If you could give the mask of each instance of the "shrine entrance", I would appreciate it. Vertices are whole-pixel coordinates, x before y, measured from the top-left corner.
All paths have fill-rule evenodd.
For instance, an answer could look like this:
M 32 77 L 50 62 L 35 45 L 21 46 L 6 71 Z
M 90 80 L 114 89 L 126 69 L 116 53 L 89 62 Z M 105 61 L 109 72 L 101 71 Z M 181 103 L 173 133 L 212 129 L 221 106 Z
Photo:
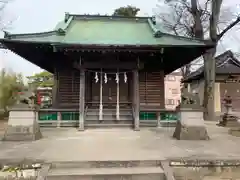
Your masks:
M 90 97 L 90 101 L 95 107 L 100 109 L 101 112 L 105 109 L 110 109 L 118 111 L 118 109 L 120 109 L 126 107 L 130 107 L 131 103 L 131 87 L 129 79 L 131 78 L 131 73 L 129 72 L 112 72 L 114 71 L 108 72 L 99 71 L 97 72 L 91 72 L 91 90 L 90 88 L 91 93 Z
M 102 99 L 103 107 L 106 108 L 116 108 L 118 101 L 117 103 L 118 89 L 118 83 L 117 85 L 116 80 L 114 74 L 108 74 L 105 81 L 105 78 L 104 81 L 102 85 Z

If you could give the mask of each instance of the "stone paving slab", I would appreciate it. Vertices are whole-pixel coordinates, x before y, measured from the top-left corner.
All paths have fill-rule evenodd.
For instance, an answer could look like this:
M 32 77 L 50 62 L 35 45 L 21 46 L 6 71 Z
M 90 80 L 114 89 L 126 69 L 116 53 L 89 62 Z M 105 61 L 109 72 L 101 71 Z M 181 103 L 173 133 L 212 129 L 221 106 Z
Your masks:
M 207 129 L 211 140 L 205 141 L 193 141 L 175 140 L 172 136 L 174 129 L 169 127 L 159 128 L 145 128 L 140 131 L 134 131 L 130 129 L 93 129 L 80 132 L 73 128 L 48 128 L 42 129 L 42 131 L 44 138 L 40 140 L 32 142 L 0 142 L 0 159 L 19 159 L 23 158 L 32 159 L 39 159 L 45 161 L 85 161 L 108 160 L 152 160 L 179 159 L 183 158 L 184 159 L 234 159 L 232 160 L 240 159 L 240 138 L 232 136 L 228 134 L 228 128 L 219 127 L 215 125 L 216 122 L 207 123 Z
M 48 176 L 55 175 L 61 176 L 66 175 L 70 175 L 68 174 L 75 175 L 99 175 L 112 174 L 112 175 L 121 173 L 124 174 L 142 174 L 159 173 L 163 173 L 163 171 L 161 167 L 140 167 L 142 168 L 137 167 L 134 168 L 89 168 L 80 168 L 62 169 L 54 169 L 49 172 Z

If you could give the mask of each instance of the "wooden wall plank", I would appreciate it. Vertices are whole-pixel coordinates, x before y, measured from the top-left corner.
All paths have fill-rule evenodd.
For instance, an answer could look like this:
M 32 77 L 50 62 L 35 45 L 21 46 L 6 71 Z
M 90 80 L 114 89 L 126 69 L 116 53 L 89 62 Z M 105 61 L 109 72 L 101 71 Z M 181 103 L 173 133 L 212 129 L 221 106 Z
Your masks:
M 164 108 L 164 76 L 162 72 L 140 72 L 139 75 L 139 82 L 140 100 L 140 104 L 143 105 L 148 105 L 152 106 L 153 105 L 158 106 L 162 108 Z
M 80 81 L 80 75 L 79 71 L 73 69 L 73 70 L 66 69 L 66 70 L 63 69 L 59 71 L 59 103 L 60 107 L 75 107 L 77 108 L 79 103 L 79 99 Z

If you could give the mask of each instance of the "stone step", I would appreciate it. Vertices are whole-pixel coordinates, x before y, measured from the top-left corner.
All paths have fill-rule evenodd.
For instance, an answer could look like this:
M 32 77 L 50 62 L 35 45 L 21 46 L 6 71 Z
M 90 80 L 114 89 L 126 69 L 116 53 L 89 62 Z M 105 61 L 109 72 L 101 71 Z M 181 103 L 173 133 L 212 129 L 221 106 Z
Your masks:
M 109 115 L 116 116 L 116 111 L 103 111 L 103 115 Z M 130 111 L 119 111 L 119 115 L 132 115 L 132 112 Z M 86 114 L 93 115 L 99 115 L 99 111 L 87 111 Z
M 133 128 L 133 123 L 129 124 L 115 124 L 111 123 L 101 124 L 102 123 L 98 124 L 100 123 L 96 124 L 86 124 L 85 122 L 85 128 L 95 128 L 93 129 L 100 128 L 106 128 L 104 129 L 111 128 Z
M 132 111 L 132 107 L 129 107 L 119 106 L 119 109 L 125 111 Z M 103 110 L 107 110 L 116 111 L 116 106 L 109 107 L 103 106 Z M 99 106 L 95 106 L 97 107 L 88 107 L 88 110 L 97 111 L 99 111 Z
M 119 116 L 128 116 L 132 117 L 132 112 L 126 112 L 128 111 L 124 112 L 119 112 Z M 116 117 L 116 112 L 103 112 L 103 115 L 106 116 L 112 116 Z M 99 116 L 99 112 L 87 112 L 86 115 L 91 116 Z
M 157 121 L 149 120 L 140 120 L 140 127 L 157 127 Z
M 61 168 L 61 169 L 72 168 L 118 168 L 141 167 L 161 167 L 161 163 L 163 163 L 159 160 L 108 160 L 104 161 L 76 161 L 54 162 L 51 163 L 51 167 L 52 169 L 56 169 Z
M 132 128 L 133 126 L 133 121 L 121 121 L 117 123 L 116 124 L 115 120 L 111 121 L 106 121 L 100 122 L 97 120 L 88 121 L 90 120 L 84 122 L 86 123 L 84 124 L 86 128 L 111 128 L 116 127 L 125 128 L 123 127 Z M 68 122 L 63 122 L 61 123 L 61 127 L 78 127 L 78 121 L 71 122 L 67 121 Z M 38 125 L 40 125 L 40 127 L 57 127 L 57 122 L 52 123 L 42 122 Z M 157 124 L 155 123 L 142 123 L 140 120 L 140 127 L 157 127 Z
M 120 115 L 119 118 L 119 120 L 126 121 L 132 121 L 133 119 L 134 118 L 130 115 L 125 116 L 127 115 Z M 103 118 L 103 120 L 108 121 L 116 120 L 116 116 L 110 115 L 105 115 L 104 113 Z M 97 115 L 91 115 L 87 114 L 85 118 L 87 120 L 85 121 L 92 120 L 98 120 L 99 118 L 99 116 Z
M 93 129 L 102 128 L 106 129 L 111 128 L 133 128 L 133 123 L 127 123 L 123 124 L 125 123 L 120 124 L 108 123 L 85 123 L 84 126 L 87 129 Z M 63 122 L 65 123 L 61 123 L 61 127 L 74 127 L 78 128 L 79 125 L 78 122 Z M 41 122 L 40 127 L 57 127 L 57 123 L 42 123 Z M 144 127 L 146 127 L 145 125 Z
M 128 179 L 135 180 L 165 180 L 165 175 L 163 169 L 160 167 L 138 167 L 124 168 L 118 167 L 120 168 L 79 168 L 57 169 L 53 169 L 49 171 L 47 178 L 47 180 L 77 180 L 75 179 L 82 180 L 93 180 L 91 179 L 98 180 L 130 180 Z
M 103 113 L 117 114 L 116 113 L 116 109 L 104 109 L 103 107 Z M 119 109 L 119 112 L 122 113 L 128 113 L 126 114 L 131 113 L 132 113 L 132 110 L 126 109 Z M 99 109 L 87 109 L 87 112 L 95 113 L 99 113 Z
M 104 119 L 103 121 L 99 121 L 98 119 L 85 119 L 85 124 L 133 124 L 133 120 L 129 119 L 131 120 L 123 120 L 109 119 L 108 120 Z

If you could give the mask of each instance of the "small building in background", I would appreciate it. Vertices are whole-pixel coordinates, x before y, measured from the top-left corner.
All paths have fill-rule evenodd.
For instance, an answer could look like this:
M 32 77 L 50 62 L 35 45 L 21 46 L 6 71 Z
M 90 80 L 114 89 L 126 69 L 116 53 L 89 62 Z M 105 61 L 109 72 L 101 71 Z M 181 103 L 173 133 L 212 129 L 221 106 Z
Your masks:
M 215 93 L 215 110 L 216 114 L 217 114 L 224 111 L 224 106 L 223 101 L 226 96 L 230 96 L 232 99 L 233 111 L 240 111 L 240 64 L 239 60 L 235 57 L 231 51 L 227 51 L 215 58 L 216 60 L 216 70 Z M 188 83 L 189 90 L 194 93 L 198 93 L 200 98 L 200 101 L 203 102 L 204 86 L 204 67 L 200 67 L 199 69 L 194 72 L 193 72 L 187 77 L 183 80 L 183 82 Z
M 172 72 L 172 73 L 165 76 L 165 108 L 170 110 L 174 110 L 179 103 L 181 99 L 181 85 L 182 75 L 180 71 L 178 72 Z

